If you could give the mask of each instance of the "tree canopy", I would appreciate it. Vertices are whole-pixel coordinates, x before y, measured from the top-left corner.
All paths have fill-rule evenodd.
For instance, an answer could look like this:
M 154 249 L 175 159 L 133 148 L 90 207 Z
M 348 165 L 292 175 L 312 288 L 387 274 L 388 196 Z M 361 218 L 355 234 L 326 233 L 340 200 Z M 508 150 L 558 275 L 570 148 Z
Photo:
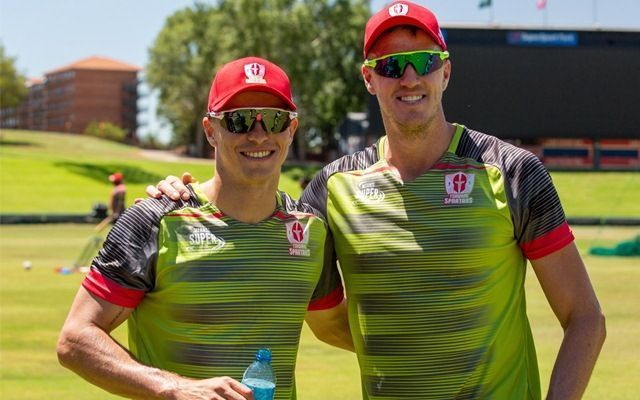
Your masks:
M 222 0 L 214 4 L 197 3 L 170 16 L 150 49 L 150 60 L 145 73 L 149 85 L 160 92 L 159 112 L 173 127 L 175 144 L 198 144 L 201 154 L 205 147 L 199 121 L 204 114 L 210 85 L 216 70 L 222 65 L 234 59 L 250 55 L 263 57 L 282 66 L 291 79 L 295 102 L 298 106 L 301 124 L 297 136 L 297 153 L 302 157 L 307 142 L 313 139 L 325 148 L 335 147 L 335 130 L 348 111 L 363 111 L 368 98 L 359 73 L 364 26 L 369 15 L 369 6 L 367 0 Z
M 0 108 L 11 108 L 19 106 L 22 102 L 27 93 L 27 89 L 25 85 L 25 77 L 17 71 L 15 64 L 15 58 L 7 56 L 5 53 L 4 45 L 0 44 Z

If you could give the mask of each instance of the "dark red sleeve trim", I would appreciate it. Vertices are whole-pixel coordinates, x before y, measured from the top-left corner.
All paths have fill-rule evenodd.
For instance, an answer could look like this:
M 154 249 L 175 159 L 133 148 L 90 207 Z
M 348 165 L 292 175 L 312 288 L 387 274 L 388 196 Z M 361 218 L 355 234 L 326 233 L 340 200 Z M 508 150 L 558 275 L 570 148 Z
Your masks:
M 117 283 L 104 276 L 98 271 L 92 268 L 83 281 L 82 286 L 90 292 L 110 303 L 129 308 L 135 308 L 140 302 L 145 295 L 145 291 L 125 288 L 121 286 Z
M 527 258 L 531 260 L 541 258 L 563 248 L 574 240 L 574 237 L 566 221 L 563 224 L 542 236 L 535 239 L 528 243 L 523 243 L 519 245 Z
M 344 297 L 344 293 L 342 285 L 340 285 L 329 294 L 326 296 L 318 299 L 309 303 L 308 307 L 308 311 L 313 311 L 324 310 L 332 308 L 337 306 L 343 301 Z

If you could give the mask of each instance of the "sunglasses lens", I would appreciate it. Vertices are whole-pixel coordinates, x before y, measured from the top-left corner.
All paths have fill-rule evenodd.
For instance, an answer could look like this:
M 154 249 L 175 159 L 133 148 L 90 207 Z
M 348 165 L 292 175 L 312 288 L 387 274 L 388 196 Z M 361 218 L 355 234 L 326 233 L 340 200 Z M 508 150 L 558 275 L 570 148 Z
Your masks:
M 257 119 L 259 119 L 266 132 L 273 133 L 279 133 L 284 131 L 290 124 L 290 113 L 282 110 L 268 109 L 243 109 L 230 112 L 225 112 L 222 121 L 224 128 L 230 132 L 238 134 L 248 133 L 252 130 Z
M 250 112 L 253 110 L 238 110 L 236 111 L 224 113 L 224 117 L 222 120 L 224 125 L 227 130 L 233 133 L 245 133 L 249 132 L 252 128 L 255 121 L 255 115 Z
M 374 70 L 381 76 L 392 78 L 400 78 L 404 73 L 407 65 L 411 64 L 419 76 L 423 76 L 442 67 L 443 61 L 437 53 L 423 52 L 414 52 L 416 53 L 394 55 L 378 60 L 377 61 Z
M 260 111 L 262 118 L 263 126 L 267 132 L 274 133 L 279 133 L 284 131 L 289 125 L 290 120 L 290 116 L 288 112 L 283 111 L 279 110 L 265 109 Z
M 396 56 L 391 56 L 377 61 L 374 70 L 383 77 L 398 78 L 403 75 L 406 64 L 405 56 L 398 55 Z

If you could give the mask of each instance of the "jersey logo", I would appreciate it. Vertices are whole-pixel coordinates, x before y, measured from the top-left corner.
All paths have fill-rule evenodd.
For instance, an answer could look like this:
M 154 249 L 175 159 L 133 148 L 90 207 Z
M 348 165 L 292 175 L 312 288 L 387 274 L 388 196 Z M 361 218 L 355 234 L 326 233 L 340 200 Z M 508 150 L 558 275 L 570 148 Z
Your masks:
M 384 200 L 386 196 L 384 192 L 377 187 L 375 182 L 370 181 L 366 182 L 362 182 L 358 183 L 358 190 L 356 194 L 356 199 L 353 204 L 361 203 L 365 203 L 369 204 L 380 203 Z
M 296 256 L 301 256 L 310 257 L 310 250 L 308 247 L 309 236 L 308 225 L 304 226 L 298 221 L 294 221 L 290 222 L 286 222 L 287 237 L 290 244 L 289 251 L 289 255 Z
M 445 174 L 445 188 L 448 196 L 444 198 L 444 204 L 469 204 L 473 203 L 473 198 L 469 196 L 473 189 L 475 179 L 475 175 L 461 172 L 450 174 Z
M 224 239 L 219 237 L 214 234 L 206 226 L 184 226 L 177 229 L 178 238 L 182 241 L 188 243 L 187 248 L 188 251 L 194 251 L 198 250 L 201 251 L 216 252 L 226 245 L 226 241 Z

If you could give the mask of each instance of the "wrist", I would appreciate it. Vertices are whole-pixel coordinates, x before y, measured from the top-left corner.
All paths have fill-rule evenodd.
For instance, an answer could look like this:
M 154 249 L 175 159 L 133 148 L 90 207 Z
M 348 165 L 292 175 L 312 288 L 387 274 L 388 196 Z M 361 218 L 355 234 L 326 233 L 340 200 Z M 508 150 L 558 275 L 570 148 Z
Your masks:
M 157 394 L 157 399 L 168 400 L 180 400 L 180 395 L 183 391 L 182 388 L 187 384 L 188 378 L 180 377 L 182 376 L 173 375 L 164 380 L 163 384 L 160 387 Z

